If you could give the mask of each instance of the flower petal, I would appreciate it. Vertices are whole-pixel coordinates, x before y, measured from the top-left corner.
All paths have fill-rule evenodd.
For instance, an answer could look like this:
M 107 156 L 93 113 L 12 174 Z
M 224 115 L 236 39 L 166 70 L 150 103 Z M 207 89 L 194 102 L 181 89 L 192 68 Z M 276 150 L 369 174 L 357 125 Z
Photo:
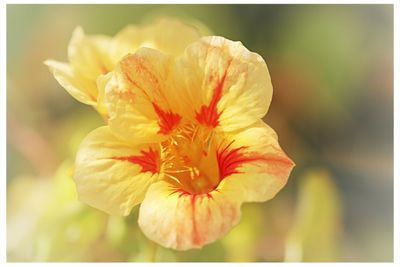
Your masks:
M 107 107 L 105 101 L 105 92 L 107 85 L 111 80 L 113 76 L 113 72 L 110 72 L 104 75 L 100 75 L 97 79 L 97 81 L 98 95 L 96 108 L 98 112 L 102 115 L 102 116 L 106 121 L 108 118 L 108 114 Z
M 96 105 L 96 99 L 97 93 L 96 85 L 88 80 L 77 76 L 72 69 L 68 64 L 52 60 L 46 60 L 44 63 L 48 66 L 50 70 L 53 74 L 55 78 L 62 87 L 77 100 L 83 103 L 90 105 Z
M 168 80 L 171 59 L 167 56 L 160 52 L 149 48 L 141 48 L 135 54 L 126 56 L 116 67 L 114 78 L 108 83 L 106 90 L 105 100 L 109 114 L 109 123 L 110 127 L 115 134 L 131 142 L 147 143 L 160 141 L 166 138 L 179 124 L 181 119 L 180 115 L 172 111 L 168 98 L 168 87 L 173 86 Z
M 115 65 L 124 56 L 129 53 L 134 53 L 139 47 L 146 47 L 156 49 L 168 54 L 174 55 L 178 55 L 182 53 L 186 47 L 188 45 L 201 37 L 201 32 L 195 27 L 173 18 L 163 17 L 149 24 L 139 25 L 130 25 L 122 29 L 114 38 L 111 48 L 111 56 Z
M 148 187 L 159 178 L 159 153 L 157 149 L 153 147 L 139 146 L 134 147 L 116 138 L 110 131 L 108 126 L 104 126 L 96 129 L 87 135 L 81 144 L 77 154 L 74 178 L 77 188 L 79 199 L 89 205 L 111 214 L 124 215 L 128 215 L 133 207 L 142 201 Z
M 234 140 L 231 144 L 229 148 L 225 149 L 223 157 L 225 166 L 222 170 L 226 173 L 222 175 L 223 180 L 218 188 L 222 193 L 225 190 L 241 192 L 242 201 L 247 202 L 261 202 L 266 201 L 274 197 L 282 188 L 286 183 L 290 173 L 294 165 L 293 161 L 288 157 L 280 147 L 278 141 L 275 131 L 266 124 L 260 120 L 249 128 L 231 135 L 230 140 Z
M 85 36 L 83 29 L 81 27 L 77 27 L 74 31 L 68 47 L 68 58 L 73 69 L 81 75 L 91 80 L 95 81 L 99 75 L 107 73 L 114 68 L 108 54 L 111 40 L 111 37 L 97 35 L 89 37 Z
M 180 81 L 182 88 L 179 93 L 186 101 L 179 100 L 182 114 L 188 113 L 200 123 L 213 128 L 217 127 L 227 132 L 243 128 L 252 124 L 266 114 L 272 97 L 272 85 L 266 64 L 260 55 L 250 52 L 239 42 L 234 42 L 217 36 L 203 38 L 187 47 L 183 56 L 179 61 L 175 70 L 177 85 Z M 178 105 L 178 100 L 173 104 Z
M 237 224 L 240 218 L 240 203 L 236 201 L 234 195 L 229 194 L 229 192 L 221 193 L 214 191 L 207 194 L 197 195 L 191 195 L 175 189 L 168 183 L 164 181 L 160 181 L 151 185 L 142 204 L 141 203 L 139 214 L 139 225 L 146 236 L 150 239 L 165 247 L 181 250 L 185 250 L 195 248 L 200 248 L 204 245 L 212 242 L 224 236 L 233 227 Z
M 177 55 L 181 54 L 188 45 L 193 42 L 197 40 L 201 37 L 201 33 L 196 27 L 186 24 L 180 20 L 169 18 L 159 18 L 154 24 L 152 28 L 148 33 L 152 36 L 148 39 L 153 40 L 156 49 L 160 50 L 168 54 Z

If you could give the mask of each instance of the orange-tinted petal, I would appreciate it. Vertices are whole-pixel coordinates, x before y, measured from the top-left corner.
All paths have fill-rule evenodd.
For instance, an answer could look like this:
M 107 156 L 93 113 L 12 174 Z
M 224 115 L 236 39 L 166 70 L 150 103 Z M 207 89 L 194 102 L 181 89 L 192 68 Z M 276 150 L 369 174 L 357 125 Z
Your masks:
M 168 82 L 171 59 L 161 52 L 147 48 L 140 48 L 136 54 L 126 56 L 117 66 L 114 77 L 111 82 L 107 85 L 105 100 L 109 114 L 109 124 L 113 132 L 122 138 L 131 142 L 137 142 L 141 143 L 162 141 L 180 124 L 181 116 L 173 111 L 168 99 L 168 93 L 173 84 Z
M 272 97 L 272 85 L 267 67 L 262 57 L 249 51 L 239 42 L 234 42 L 218 36 L 204 37 L 187 47 L 183 56 L 178 61 L 174 71 L 176 82 L 178 88 L 175 92 L 175 103 L 180 109 L 180 113 L 189 115 L 201 124 L 228 132 L 233 131 L 249 126 L 266 114 Z
M 199 248 L 220 238 L 230 231 L 229 230 L 237 224 L 240 218 L 240 203 L 236 201 L 235 197 L 226 190 L 224 193 L 215 191 L 207 194 L 193 195 L 186 193 L 175 188 L 165 181 L 161 181 L 151 185 L 140 208 L 139 215 L 139 225 L 146 236 L 150 239 L 165 247 L 181 250 Z

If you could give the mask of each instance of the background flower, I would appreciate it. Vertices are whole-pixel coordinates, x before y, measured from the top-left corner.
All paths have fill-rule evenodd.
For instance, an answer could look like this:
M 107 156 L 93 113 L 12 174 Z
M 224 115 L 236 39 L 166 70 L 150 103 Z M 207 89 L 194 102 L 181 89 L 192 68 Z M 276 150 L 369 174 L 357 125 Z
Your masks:
M 48 65 L 55 78 L 74 98 L 83 103 L 94 106 L 102 116 L 107 116 L 107 111 L 104 105 L 102 96 L 101 85 L 103 76 L 113 70 L 115 66 L 123 57 L 129 53 L 133 53 L 139 48 L 144 46 L 156 49 L 172 55 L 181 53 L 188 44 L 198 39 L 202 35 L 199 29 L 193 26 L 173 18 L 159 18 L 151 23 L 142 25 L 130 25 L 126 26 L 113 37 L 102 35 L 85 35 L 83 29 L 79 26 L 74 29 L 71 39 L 68 45 L 68 57 L 69 63 L 65 63 L 52 60 L 46 60 L 44 64 Z

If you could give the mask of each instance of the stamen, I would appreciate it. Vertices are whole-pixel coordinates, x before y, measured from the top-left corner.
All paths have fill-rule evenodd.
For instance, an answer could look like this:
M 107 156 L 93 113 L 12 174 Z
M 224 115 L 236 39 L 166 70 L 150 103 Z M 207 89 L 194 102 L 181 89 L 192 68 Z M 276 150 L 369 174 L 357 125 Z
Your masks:
M 173 176 L 169 174 L 165 174 L 165 176 L 171 179 L 176 182 L 177 182 L 178 185 L 183 186 L 183 185 L 179 179 L 174 176 Z
M 218 172 L 218 162 L 213 153 L 209 153 L 215 148 L 215 132 L 209 128 L 193 123 L 186 123 L 176 128 L 173 135 L 166 141 L 162 143 L 163 148 L 161 149 L 162 153 L 163 171 L 169 179 L 178 183 L 184 191 L 190 194 L 204 194 L 213 191 L 219 183 Z
M 165 171 L 167 173 L 180 173 L 189 172 L 190 171 L 189 167 L 188 169 L 169 170 Z

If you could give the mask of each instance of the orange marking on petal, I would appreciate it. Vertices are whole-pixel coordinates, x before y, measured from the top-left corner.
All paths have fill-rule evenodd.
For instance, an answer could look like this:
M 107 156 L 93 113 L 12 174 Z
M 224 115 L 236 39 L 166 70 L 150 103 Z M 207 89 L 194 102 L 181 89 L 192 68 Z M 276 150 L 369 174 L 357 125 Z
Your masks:
M 155 103 L 153 103 L 153 107 L 159 118 L 158 124 L 159 124 L 160 129 L 158 133 L 164 134 L 168 134 L 174 129 L 178 126 L 181 120 L 181 116 L 178 114 L 174 113 L 171 111 L 164 111 Z
M 218 82 L 214 90 L 212 98 L 209 104 L 210 105 L 203 105 L 200 107 L 200 111 L 196 113 L 196 120 L 201 124 L 202 124 L 213 127 L 214 128 L 219 125 L 219 117 L 221 113 L 217 111 L 217 105 L 221 98 L 224 85 L 227 75 L 228 70 L 231 63 L 230 59 L 222 77 Z
M 148 171 L 154 174 L 159 172 L 159 166 L 160 156 L 158 151 L 151 148 L 150 147 L 149 151 L 141 150 L 141 155 L 130 156 L 114 157 L 110 158 L 116 160 L 128 161 L 134 164 L 136 164 L 140 165 L 142 169 L 141 172 L 143 173 Z
M 289 158 L 281 156 L 264 156 L 260 157 L 259 155 L 258 160 L 262 160 L 271 164 L 277 165 L 278 164 L 291 165 L 295 164 Z
M 102 60 L 99 60 L 99 67 L 102 74 L 107 74 L 109 71 L 107 67 L 105 65 Z
M 260 160 L 266 163 L 268 167 L 274 167 L 268 169 L 268 172 L 277 176 L 278 177 L 285 177 L 288 170 L 290 170 L 294 165 L 293 161 L 290 159 L 285 155 L 280 154 L 278 155 L 270 155 L 258 156 L 259 160 Z
M 131 84 L 138 89 L 146 96 L 149 101 L 151 101 L 151 98 L 144 87 L 136 81 L 134 80 L 135 76 L 141 76 L 143 80 L 148 80 L 153 88 L 147 88 L 147 90 L 151 90 L 157 92 L 162 95 L 160 89 L 160 83 L 158 79 L 149 69 L 145 64 L 145 60 L 138 55 L 134 54 L 127 57 L 120 63 L 121 69 L 124 74 L 124 76 L 127 80 Z
M 148 66 L 146 66 L 146 61 L 141 57 L 135 54 L 134 54 L 132 58 L 134 61 L 136 69 L 139 75 L 143 75 L 147 77 L 145 78 L 150 81 L 156 88 L 154 89 L 158 89 L 160 86 L 158 78 L 154 75 L 154 73 L 149 70 Z
M 115 90 L 110 91 L 109 95 L 112 97 L 118 98 L 126 101 L 130 103 L 133 103 L 135 98 L 135 94 L 132 91 L 128 90 L 119 90 L 113 89 Z
M 135 81 L 127 74 L 125 72 L 125 77 L 129 83 L 138 89 L 149 99 L 150 99 L 150 98 L 144 89 Z

